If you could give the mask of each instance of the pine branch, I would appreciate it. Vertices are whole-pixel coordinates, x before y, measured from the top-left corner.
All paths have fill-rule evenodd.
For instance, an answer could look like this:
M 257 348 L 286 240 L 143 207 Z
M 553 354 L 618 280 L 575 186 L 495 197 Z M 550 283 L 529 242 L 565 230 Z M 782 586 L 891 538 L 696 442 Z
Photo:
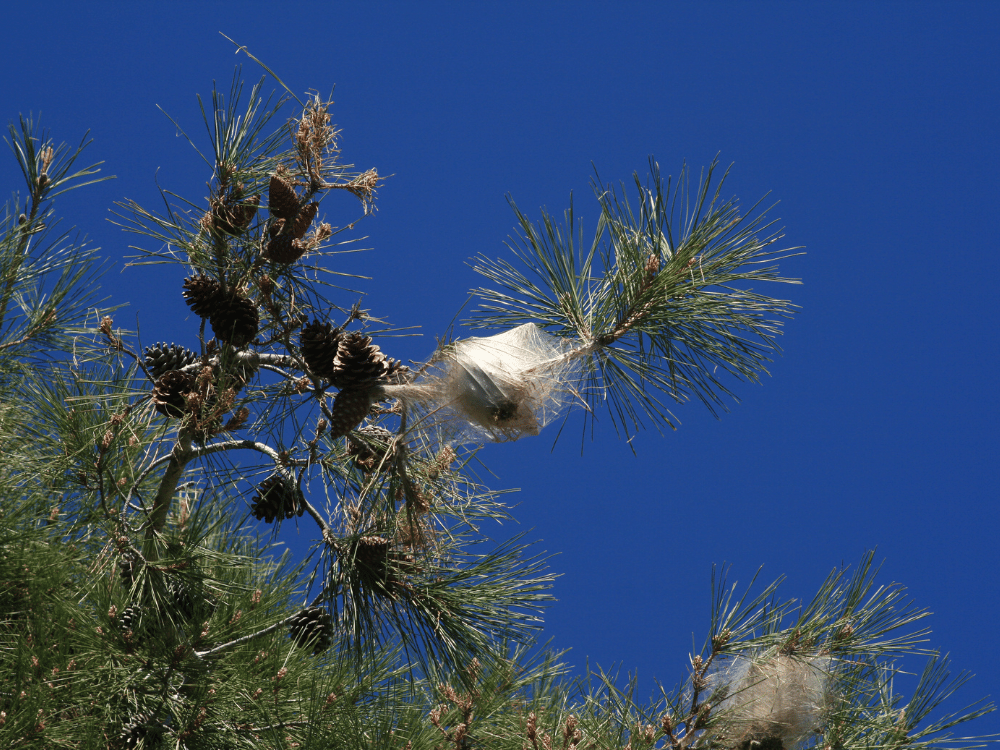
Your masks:
M 694 205 L 679 215 L 678 206 L 688 206 L 687 172 L 682 170 L 677 188 L 660 176 L 658 165 L 651 160 L 651 188 L 634 176 L 639 200 L 633 204 L 596 180 L 593 187 L 602 211 L 594 238 L 588 246 L 572 234 L 579 227 L 571 204 L 564 228 L 543 213 L 541 226 L 532 224 L 512 203 L 522 234 L 510 245 L 527 273 L 504 260 L 477 259 L 474 268 L 497 286 L 474 290 L 483 300 L 472 325 L 496 327 L 535 321 L 555 336 L 576 341 L 575 356 L 587 358 L 583 392 L 592 410 L 606 400 L 614 424 L 629 434 L 649 420 L 652 424 L 673 427 L 673 419 L 659 395 L 679 402 L 695 396 L 714 413 L 727 407 L 723 395 L 736 396 L 718 371 L 740 380 L 757 381 L 772 353 L 779 351 L 776 339 L 783 318 L 790 317 L 795 307 L 787 301 L 760 294 L 747 285 L 761 281 L 799 283 L 777 275 L 777 262 L 795 255 L 794 249 L 774 251 L 771 246 L 781 238 L 765 220 L 766 213 L 740 215 L 736 202 L 720 200 L 725 174 L 711 192 L 716 162 L 711 165 L 693 193 Z

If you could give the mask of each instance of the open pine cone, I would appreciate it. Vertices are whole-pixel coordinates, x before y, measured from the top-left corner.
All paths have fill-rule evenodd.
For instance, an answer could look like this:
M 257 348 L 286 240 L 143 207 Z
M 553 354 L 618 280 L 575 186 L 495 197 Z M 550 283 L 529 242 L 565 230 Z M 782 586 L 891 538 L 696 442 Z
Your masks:
M 354 457 L 354 464 L 363 471 L 370 472 L 380 466 L 384 466 L 386 453 L 393 439 L 393 433 L 379 426 L 370 425 L 361 428 L 348 437 L 347 448 L 348 455 Z
M 323 323 L 316 320 L 303 326 L 300 333 L 300 342 L 301 352 L 308 368 L 317 377 L 329 379 L 333 378 L 333 363 L 339 347 L 339 332 L 328 322 Z
M 165 416 L 176 417 L 184 416 L 187 406 L 187 396 L 195 390 L 196 384 L 194 376 L 179 370 L 172 370 L 167 372 L 157 380 L 153 390 L 152 401 L 157 411 Z
M 199 356 L 194 352 L 180 345 L 161 342 L 144 349 L 144 364 L 155 382 L 163 375 L 172 370 L 180 370 L 198 360 Z
M 378 347 L 371 344 L 371 337 L 355 332 L 343 335 L 340 339 L 336 355 L 333 359 L 331 381 L 338 389 L 345 390 L 366 389 L 372 386 L 388 372 L 388 365 L 385 356 Z
M 164 726 L 157 720 L 152 712 L 147 711 L 133 715 L 130 719 L 122 728 L 119 735 L 117 747 L 127 750 L 132 750 L 141 746 L 150 747 L 159 742 L 165 730 Z
M 298 489 L 278 474 L 274 474 L 259 485 L 251 506 L 251 513 L 257 519 L 271 523 L 276 519 L 302 515 L 304 511 L 303 499 Z
M 202 274 L 187 278 L 183 283 L 183 296 L 186 302 L 193 312 L 203 318 L 208 318 L 217 307 L 221 294 L 221 286 L 218 281 Z
M 411 382 L 414 376 L 409 367 L 402 364 L 400 360 L 388 358 L 386 360 L 386 370 L 382 378 L 384 382 L 392 384 L 403 384 Z
M 134 604 L 124 609 L 120 617 L 119 622 L 122 629 L 126 631 L 131 630 L 136 631 L 142 611 L 141 605 Z
M 225 296 L 218 298 L 209 316 L 213 332 L 218 339 L 237 348 L 243 347 L 253 341 L 259 331 L 259 314 L 256 306 L 253 301 L 236 292 L 231 292 Z
M 333 632 L 332 617 L 323 607 L 310 607 L 302 610 L 294 616 L 289 624 L 289 632 L 296 645 L 300 647 L 312 646 L 312 654 L 318 654 L 326 650 L 331 645 Z

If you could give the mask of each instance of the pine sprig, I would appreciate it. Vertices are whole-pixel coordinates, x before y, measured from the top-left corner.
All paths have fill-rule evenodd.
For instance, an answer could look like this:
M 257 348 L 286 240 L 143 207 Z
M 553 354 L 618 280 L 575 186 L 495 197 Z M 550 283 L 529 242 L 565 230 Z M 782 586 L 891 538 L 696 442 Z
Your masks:
M 470 494 L 452 498 L 443 495 L 431 508 L 409 510 L 404 508 L 381 524 L 331 541 L 326 585 L 319 599 L 329 605 L 345 636 L 359 653 L 373 643 L 402 641 L 411 660 L 425 667 L 434 660 L 456 667 L 488 651 L 495 638 L 527 643 L 540 625 L 541 607 L 552 598 L 548 591 L 553 579 L 541 557 L 529 555 L 530 546 L 520 534 L 483 553 L 474 550 L 483 541 L 475 521 L 504 513 L 488 493 L 478 495 L 467 489 Z M 377 501 L 360 518 L 377 517 Z
M 555 335 L 577 340 L 581 356 L 588 355 L 582 392 L 592 410 L 605 401 L 616 426 L 630 433 L 647 423 L 673 427 L 674 420 L 664 401 L 701 400 L 714 414 L 729 407 L 723 397 L 737 398 L 727 378 L 756 382 L 779 347 L 776 340 L 782 321 L 794 312 L 792 303 L 759 293 L 750 285 L 762 282 L 799 283 L 778 274 L 777 263 L 796 253 L 772 248 L 782 236 L 755 206 L 744 216 L 735 201 L 720 198 L 726 174 L 713 184 L 717 163 L 712 164 L 691 192 L 685 167 L 676 185 L 661 177 L 657 163 L 651 160 L 649 186 L 634 175 L 638 200 L 629 202 L 623 185 L 620 192 L 595 180 L 594 187 L 601 211 L 593 241 L 585 246 L 571 206 L 562 227 L 545 213 L 537 226 L 514 206 L 521 234 L 510 246 L 528 270 L 523 272 L 507 261 L 478 258 L 474 268 L 496 286 L 476 290 L 482 301 L 473 325 L 495 327 L 536 321 Z
M 95 248 L 87 247 L 85 239 L 70 238 L 70 232 L 58 233 L 52 199 L 74 189 L 112 178 L 96 177 L 101 162 L 76 170 L 77 161 L 90 141 L 85 135 L 76 149 L 52 142 L 48 132 L 30 118 L 20 117 L 18 125 L 10 122 L 7 142 L 17 161 L 25 181 L 25 198 L 23 206 L 18 195 L 5 204 L 0 226 L 0 351 L 11 356 L 4 361 L 9 367 L 46 351 L 65 348 L 69 339 L 67 328 L 75 324 L 95 301 L 91 286 L 96 279 Z M 0 379 L 5 368 L 0 365 Z

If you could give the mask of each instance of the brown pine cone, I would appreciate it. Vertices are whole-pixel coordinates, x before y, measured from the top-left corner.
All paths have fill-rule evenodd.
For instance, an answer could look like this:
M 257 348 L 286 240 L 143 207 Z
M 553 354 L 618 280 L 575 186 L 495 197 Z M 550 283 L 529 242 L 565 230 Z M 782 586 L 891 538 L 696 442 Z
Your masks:
M 251 343 L 259 331 L 259 315 L 256 305 L 249 299 L 236 292 L 232 292 L 221 298 L 209 317 L 213 332 L 218 339 L 235 347 L 239 348 Z
M 253 379 L 257 372 L 257 368 L 253 365 L 244 361 L 237 361 L 230 363 L 226 363 L 217 375 L 217 379 L 224 378 L 224 382 L 238 392 L 240 391 Z
M 188 305 L 194 313 L 204 318 L 210 317 L 217 306 L 220 298 L 221 286 L 219 282 L 203 274 L 188 278 L 183 283 L 183 290 L 182 295 Z
M 337 395 L 331 408 L 329 431 L 330 439 L 336 439 L 344 436 L 357 427 L 367 416 L 374 401 L 369 390 L 360 389 L 343 390 Z
M 144 363 L 152 378 L 155 381 L 168 371 L 182 369 L 198 360 L 198 355 L 194 352 L 176 344 L 168 344 L 161 342 L 144 349 Z
M 272 175 L 270 179 L 268 205 L 271 216 L 277 218 L 288 220 L 293 218 L 299 213 L 299 199 L 293 188 L 283 179 L 277 175 Z
M 270 239 L 265 249 L 264 257 L 277 262 L 287 264 L 292 263 L 299 259 L 304 253 L 307 248 L 306 244 L 295 238 L 289 233 L 280 233 Z
M 338 350 L 333 362 L 331 382 L 339 389 L 360 389 L 369 388 L 385 375 L 388 368 L 385 355 L 381 353 L 379 347 L 371 345 L 371 338 L 356 332 L 341 336 Z
M 390 540 L 383 536 L 364 536 L 359 539 L 355 548 L 355 561 L 362 569 L 362 573 L 380 582 L 386 577 L 389 552 L 391 544 Z
M 338 350 L 340 335 L 329 322 L 322 323 L 315 320 L 303 326 L 300 333 L 300 346 L 302 355 L 310 371 L 318 377 L 329 379 L 333 378 L 333 362 Z
M 274 474 L 259 485 L 251 506 L 251 513 L 255 518 L 271 523 L 276 519 L 293 517 L 302 515 L 305 509 L 299 489 L 278 474 Z
M 234 192 L 231 205 L 229 201 L 220 205 L 215 206 L 212 211 L 213 225 L 216 229 L 231 235 L 237 236 L 244 233 L 248 228 L 257 212 L 260 201 L 260 195 L 255 195 L 243 200 L 240 193 Z
M 315 607 L 309 607 L 294 615 L 289 623 L 289 633 L 296 646 L 301 647 L 311 646 L 313 655 L 321 653 L 330 647 L 332 640 L 333 630 L 332 617 L 324 608 Z
M 318 203 L 312 202 L 301 209 L 292 223 L 291 232 L 295 239 L 302 239 L 308 230 L 318 211 Z
M 383 380 L 388 383 L 395 384 L 405 384 L 411 382 L 414 376 L 409 367 L 402 364 L 398 359 L 386 358 L 386 371 L 383 376 Z
M 196 384 L 194 376 L 179 370 L 173 370 L 167 372 L 157 380 L 152 393 L 152 400 L 157 411 L 165 416 L 176 417 L 183 416 L 186 410 L 187 396 L 195 390 Z
M 126 589 L 131 589 L 140 565 L 140 561 L 136 554 L 132 551 L 128 551 L 123 554 L 119 560 L 119 574 L 122 582 Z

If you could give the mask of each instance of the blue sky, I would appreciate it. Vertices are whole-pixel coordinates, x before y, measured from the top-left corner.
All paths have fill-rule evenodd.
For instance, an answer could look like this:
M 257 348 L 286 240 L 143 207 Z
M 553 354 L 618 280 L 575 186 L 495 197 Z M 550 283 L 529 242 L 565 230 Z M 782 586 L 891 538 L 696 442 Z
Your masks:
M 4 119 L 38 112 L 57 140 L 77 141 L 88 127 L 95 141 L 88 154 L 118 179 L 60 199 L 62 215 L 91 237 L 115 265 L 103 283 L 113 302 L 130 302 L 116 322 L 141 329 L 144 341 L 180 340 L 194 331 L 179 293 L 180 269 L 120 269 L 131 239 L 107 221 L 113 201 L 127 197 L 154 207 L 155 182 L 183 195 L 204 196 L 207 171 L 156 104 L 201 137 L 195 94 L 228 87 L 236 63 L 254 80 L 259 73 L 219 32 L 249 47 L 299 93 L 333 88 L 345 161 L 393 175 L 380 192 L 379 212 L 357 226 L 369 253 L 343 257 L 343 271 L 368 275 L 366 307 L 396 324 L 422 326 L 423 338 L 379 341 L 392 357 L 422 359 L 479 282 L 465 262 L 478 253 L 501 257 L 515 221 L 504 195 L 535 219 L 540 206 L 560 216 L 572 192 L 588 233 L 598 217 L 589 186 L 593 163 L 604 180 L 626 180 L 654 154 L 666 174 L 686 163 L 697 169 L 715 158 L 734 166 L 724 194 L 748 206 L 768 193 L 790 246 L 805 245 L 807 253 L 782 267 L 805 284 L 775 289 L 803 308 L 781 339 L 784 352 L 763 384 L 737 387 L 742 402 L 717 421 L 700 404 L 679 405 L 680 430 L 664 436 L 648 431 L 624 446 L 604 419 L 593 443 L 542 437 L 485 449 L 496 487 L 521 487 L 516 515 L 550 553 L 559 578 L 544 630 L 572 661 L 639 670 L 641 692 L 682 679 L 693 636 L 700 647 L 707 625 L 711 565 L 728 561 L 741 582 L 763 565 L 766 580 L 786 574 L 785 596 L 810 597 L 828 571 L 877 545 L 885 582 L 900 580 L 933 615 L 933 643 L 978 676 L 965 696 L 1000 695 L 1000 657 L 992 642 L 998 614 L 998 482 L 997 313 L 1000 96 L 1000 5 L 993 3 L 549 3 L 545 4 L 241 3 L 81 4 L 54 2 L 41 17 L 25 3 L 4 10 L 8 34 L 0 53 L 6 75 L 0 88 Z M 0 160 L 0 185 L 18 190 L 16 165 Z M 992 717 L 979 730 L 1000 731 Z

